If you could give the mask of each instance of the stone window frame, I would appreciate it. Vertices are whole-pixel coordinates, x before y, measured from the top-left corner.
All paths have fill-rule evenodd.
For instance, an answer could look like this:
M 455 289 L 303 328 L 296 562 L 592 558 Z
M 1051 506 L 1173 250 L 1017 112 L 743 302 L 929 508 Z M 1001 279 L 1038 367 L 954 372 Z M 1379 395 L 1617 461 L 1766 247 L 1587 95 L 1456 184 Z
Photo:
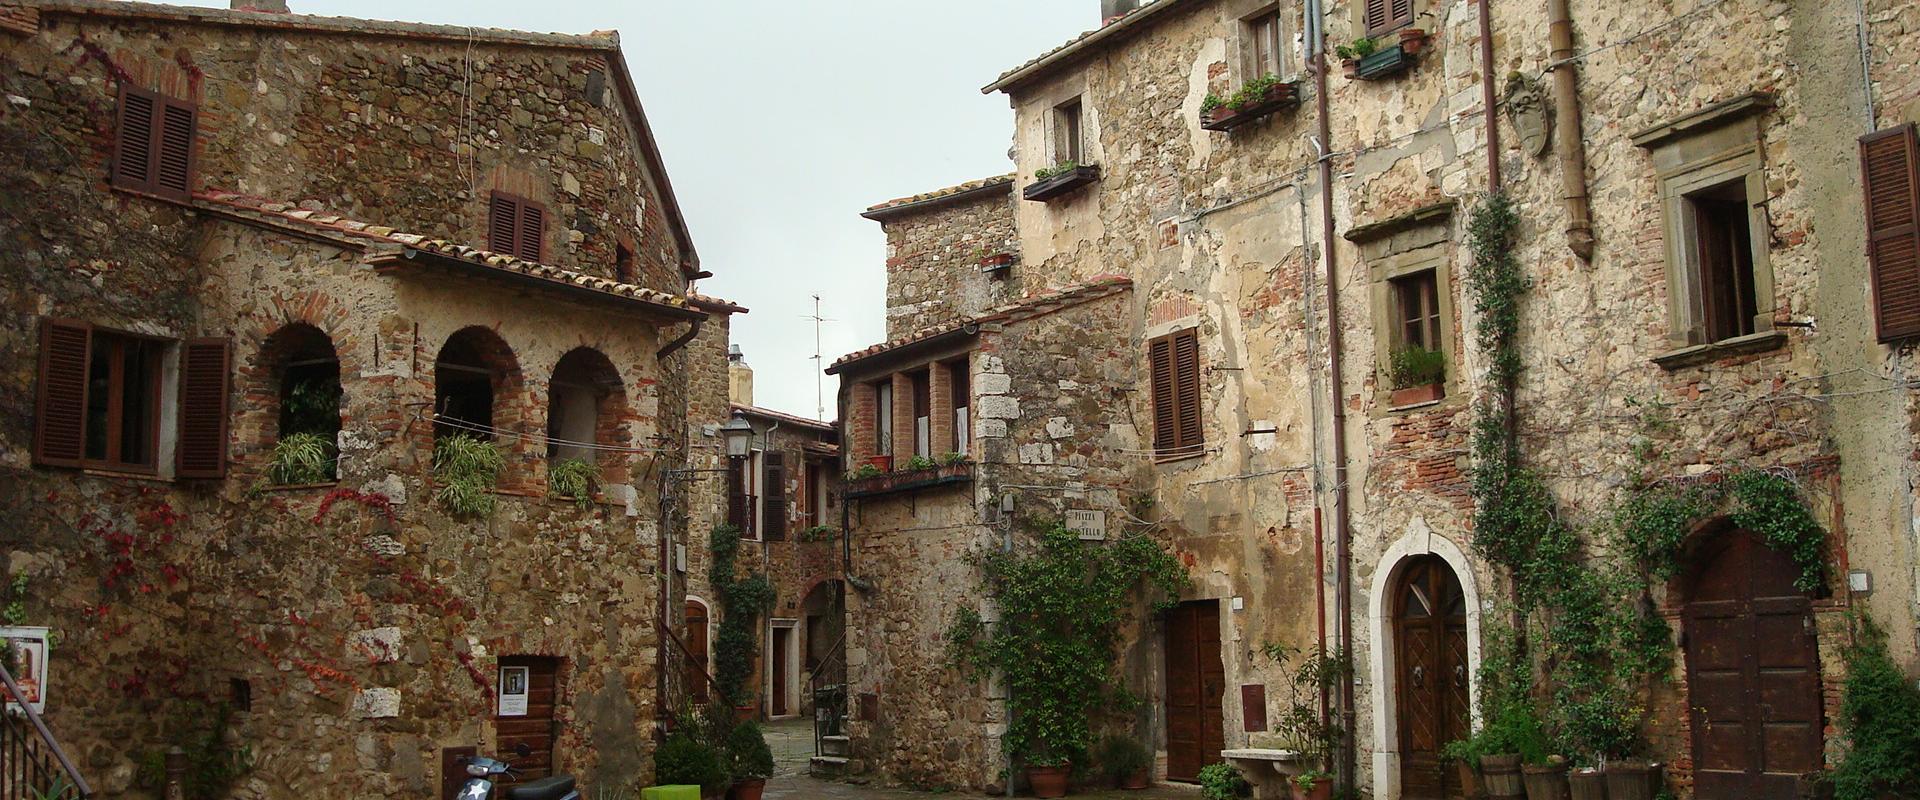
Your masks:
M 1254 23 L 1261 17 L 1271 14 L 1276 15 L 1279 26 L 1276 74 L 1283 80 L 1297 80 L 1304 71 L 1301 57 L 1296 47 L 1296 39 L 1303 27 L 1300 4 L 1288 0 L 1233 0 L 1222 9 L 1231 33 L 1226 37 L 1231 85 L 1237 87 L 1244 86 L 1247 81 L 1265 74 L 1263 66 L 1254 62 Z
M 1390 255 L 1368 259 L 1371 308 L 1376 322 L 1373 326 L 1376 368 L 1379 377 L 1376 393 L 1377 404 L 1382 407 L 1390 407 L 1392 354 L 1400 342 L 1400 315 L 1394 289 L 1396 280 L 1426 272 L 1433 273 L 1438 306 L 1439 348 L 1444 355 L 1446 368 L 1441 400 L 1390 409 L 1395 411 L 1438 404 L 1460 396 L 1460 378 L 1459 349 L 1454 332 L 1456 311 L 1453 296 L 1450 240 L 1444 239 Z
M 1019 141 L 1025 144 L 1037 144 L 1040 148 L 1040 162 L 1027 165 L 1032 171 L 1058 165 L 1057 108 L 1078 101 L 1081 115 L 1081 166 L 1094 166 L 1100 162 L 1099 115 L 1083 76 L 1076 75 L 1035 91 L 1031 95 L 1016 101 L 1016 121 L 1020 128 Z M 1039 141 L 1028 138 L 1038 133 Z M 1026 158 L 1023 146 L 1022 161 Z
M 1050 166 L 1056 166 L 1070 162 L 1084 166 L 1089 163 L 1086 141 L 1088 115 L 1083 93 L 1054 104 L 1048 114 L 1048 134 Z M 1070 130 L 1066 128 L 1070 121 L 1072 126 Z
M 1636 145 L 1649 151 L 1654 171 L 1661 214 L 1667 294 L 1667 350 L 1651 359 L 1668 370 L 1708 362 L 1725 356 L 1762 351 L 1781 346 L 1787 337 L 1772 321 L 1779 302 L 1770 258 L 1771 224 L 1767 212 L 1766 166 L 1761 116 L 1773 106 L 1772 94 L 1754 91 L 1640 131 L 1630 138 Z M 1735 184 L 1741 185 L 1748 207 L 1751 268 L 1756 309 L 1752 333 L 1707 342 L 1699 302 L 1699 267 L 1693 246 L 1696 234 L 1687 205 L 1689 197 L 1702 191 Z
M 1213 369 L 1207 360 L 1209 337 L 1204 317 L 1198 313 L 1150 326 L 1143 331 L 1139 351 L 1143 368 L 1141 378 L 1146 387 L 1141 396 L 1145 399 L 1147 424 L 1142 438 L 1154 466 L 1178 466 L 1200 462 L 1212 452 L 1211 446 L 1216 440 L 1209 433 L 1211 392 L 1208 379 Z M 1197 449 L 1178 449 L 1162 453 L 1155 444 L 1158 434 L 1155 418 L 1153 369 L 1150 362 L 1152 342 L 1192 331 L 1199 348 L 1197 411 L 1200 431 Z

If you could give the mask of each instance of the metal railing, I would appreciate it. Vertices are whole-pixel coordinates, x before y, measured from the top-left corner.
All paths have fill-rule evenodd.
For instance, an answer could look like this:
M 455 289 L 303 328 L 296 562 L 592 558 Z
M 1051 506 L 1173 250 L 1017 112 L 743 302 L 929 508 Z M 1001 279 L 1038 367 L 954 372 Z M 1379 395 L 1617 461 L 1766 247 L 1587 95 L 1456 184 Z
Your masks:
M 0 800 L 84 800 L 92 796 L 91 789 L 30 703 L 24 702 L 26 696 L 11 673 L 0 664 L 0 681 L 4 682 L 6 695 L 0 698 Z M 13 703 L 12 698 L 20 698 L 23 702 Z
M 847 687 L 844 662 L 844 648 L 846 636 L 844 631 L 830 648 L 828 657 L 815 667 L 809 675 L 808 684 L 814 710 L 814 755 L 823 755 L 823 741 L 826 736 L 842 735 L 847 713 Z M 839 673 L 832 671 L 835 666 L 839 667 Z

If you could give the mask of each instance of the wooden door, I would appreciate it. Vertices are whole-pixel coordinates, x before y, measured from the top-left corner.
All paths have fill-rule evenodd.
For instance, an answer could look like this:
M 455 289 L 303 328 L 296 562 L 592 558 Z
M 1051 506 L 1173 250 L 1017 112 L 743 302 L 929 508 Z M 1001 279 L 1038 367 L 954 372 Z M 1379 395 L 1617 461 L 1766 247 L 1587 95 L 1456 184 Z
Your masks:
M 1686 659 L 1696 793 L 1698 797 L 1737 797 L 1750 800 L 1796 797 L 1796 776 L 1823 768 L 1822 742 L 1823 713 L 1817 647 L 1810 598 L 1792 585 L 1800 570 L 1789 557 L 1766 546 L 1757 536 L 1744 530 L 1727 531 L 1697 568 L 1684 612 Z
M 560 660 L 552 657 L 509 656 L 498 659 L 501 670 L 522 666 L 528 670 L 525 715 L 495 716 L 498 758 L 512 765 L 519 783 L 550 776 L 554 765 L 553 752 L 556 735 L 555 706 L 559 691 L 558 677 Z M 523 757 L 517 754 L 519 746 L 525 744 L 529 754 Z
M 708 643 L 709 629 L 708 611 L 705 604 L 690 599 L 685 605 L 686 628 L 683 641 L 688 650 L 684 678 L 690 700 L 697 705 L 703 705 L 709 701 Z
M 1195 781 L 1202 767 L 1221 761 L 1220 753 L 1224 748 L 1224 670 L 1221 654 L 1219 602 L 1214 600 L 1181 604 L 1167 613 L 1165 635 L 1165 685 L 1169 780 Z
M 1403 798 L 1444 798 L 1461 796 L 1456 771 L 1443 765 L 1440 752 L 1448 743 L 1469 736 L 1470 699 L 1466 628 L 1466 605 L 1460 582 L 1448 564 L 1434 555 L 1415 558 L 1406 567 L 1396 587 L 1394 602 L 1396 707 L 1402 763 L 1401 776 Z
M 789 672 L 792 662 L 789 648 L 793 640 L 794 629 L 787 627 L 775 627 L 772 631 L 772 644 L 771 705 L 770 716 L 785 716 L 792 713 L 789 707 Z

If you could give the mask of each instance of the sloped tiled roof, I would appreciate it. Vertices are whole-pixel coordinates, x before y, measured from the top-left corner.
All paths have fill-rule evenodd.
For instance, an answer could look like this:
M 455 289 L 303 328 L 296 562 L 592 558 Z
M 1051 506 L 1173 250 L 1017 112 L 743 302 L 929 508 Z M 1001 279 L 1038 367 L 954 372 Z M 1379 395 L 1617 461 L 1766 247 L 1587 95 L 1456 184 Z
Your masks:
M 1003 189 L 1010 193 L 1015 176 L 1010 173 L 979 179 L 907 197 L 898 198 L 871 206 L 861 215 L 866 218 L 880 220 L 926 206 Z
M 409 249 L 457 259 L 478 266 L 639 301 L 679 312 L 698 314 L 686 298 L 645 287 L 591 275 L 457 243 L 345 217 L 325 210 L 316 200 L 294 203 L 217 190 L 202 190 L 194 193 L 194 206 L 229 218 L 354 243 L 395 246 L 397 250 Z
M 703 310 L 725 313 L 747 313 L 749 309 L 732 301 L 695 292 L 690 292 L 687 298 L 692 305 Z
M 1082 50 L 1102 40 L 1121 35 L 1160 12 L 1189 0 L 1143 0 L 1138 7 L 1127 13 L 1105 21 L 1101 27 L 1085 32 L 1017 67 L 1001 74 L 996 80 L 981 90 L 985 94 L 1007 89 L 1039 74 L 1057 64 L 1066 62 Z
M 731 403 L 731 408 L 744 414 L 809 428 L 824 432 L 831 432 L 836 429 L 833 423 L 816 420 L 761 407 L 737 403 Z
M 874 345 L 838 358 L 827 370 L 830 374 L 840 372 L 843 367 L 937 337 L 958 332 L 970 327 L 989 322 L 1016 321 L 1114 294 L 1132 287 L 1132 279 L 1121 275 L 1108 274 L 1096 276 L 1088 282 L 1027 297 L 1017 302 L 996 307 L 981 314 L 962 318 L 914 332 L 908 335 Z

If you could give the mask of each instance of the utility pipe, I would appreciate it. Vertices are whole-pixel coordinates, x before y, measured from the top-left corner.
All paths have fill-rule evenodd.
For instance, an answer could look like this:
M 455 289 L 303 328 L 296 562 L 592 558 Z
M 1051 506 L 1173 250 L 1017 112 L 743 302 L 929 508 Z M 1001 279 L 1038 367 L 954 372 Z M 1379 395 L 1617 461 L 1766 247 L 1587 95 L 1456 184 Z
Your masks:
M 1479 0 L 1480 9 L 1478 17 L 1480 45 L 1479 49 L 1482 77 L 1482 96 L 1485 119 L 1488 180 L 1490 192 L 1499 192 L 1502 186 L 1500 130 L 1497 119 L 1497 114 L 1491 16 L 1491 0 Z M 1566 0 L 1551 0 L 1563 4 Z
M 1332 160 L 1334 155 L 1331 139 L 1328 68 L 1322 0 L 1306 0 L 1306 15 L 1314 33 L 1309 38 L 1310 58 L 1315 76 L 1319 147 L 1318 169 L 1321 195 L 1322 239 L 1326 275 L 1325 296 L 1328 331 L 1328 383 L 1333 485 L 1331 501 L 1336 558 L 1335 573 L 1335 604 L 1341 653 L 1352 653 L 1351 608 L 1351 534 L 1348 517 L 1345 442 L 1345 417 L 1341 360 L 1342 339 L 1339 313 Z M 1355 785 L 1357 758 L 1354 737 L 1355 707 L 1352 680 L 1343 680 L 1337 701 L 1344 731 L 1336 784 L 1351 790 Z
M 1568 218 L 1566 233 L 1570 250 L 1583 261 L 1591 261 L 1595 246 L 1586 176 L 1586 161 L 1577 83 L 1577 54 L 1574 48 L 1572 20 L 1568 0 L 1547 0 L 1554 91 L 1555 117 L 1554 148 L 1560 164 L 1563 189 L 1563 200 Z M 1490 59 L 1486 63 L 1489 83 L 1492 79 Z M 1490 111 L 1488 127 L 1491 132 L 1495 126 Z M 1483 7 L 1483 31 L 1487 16 Z

